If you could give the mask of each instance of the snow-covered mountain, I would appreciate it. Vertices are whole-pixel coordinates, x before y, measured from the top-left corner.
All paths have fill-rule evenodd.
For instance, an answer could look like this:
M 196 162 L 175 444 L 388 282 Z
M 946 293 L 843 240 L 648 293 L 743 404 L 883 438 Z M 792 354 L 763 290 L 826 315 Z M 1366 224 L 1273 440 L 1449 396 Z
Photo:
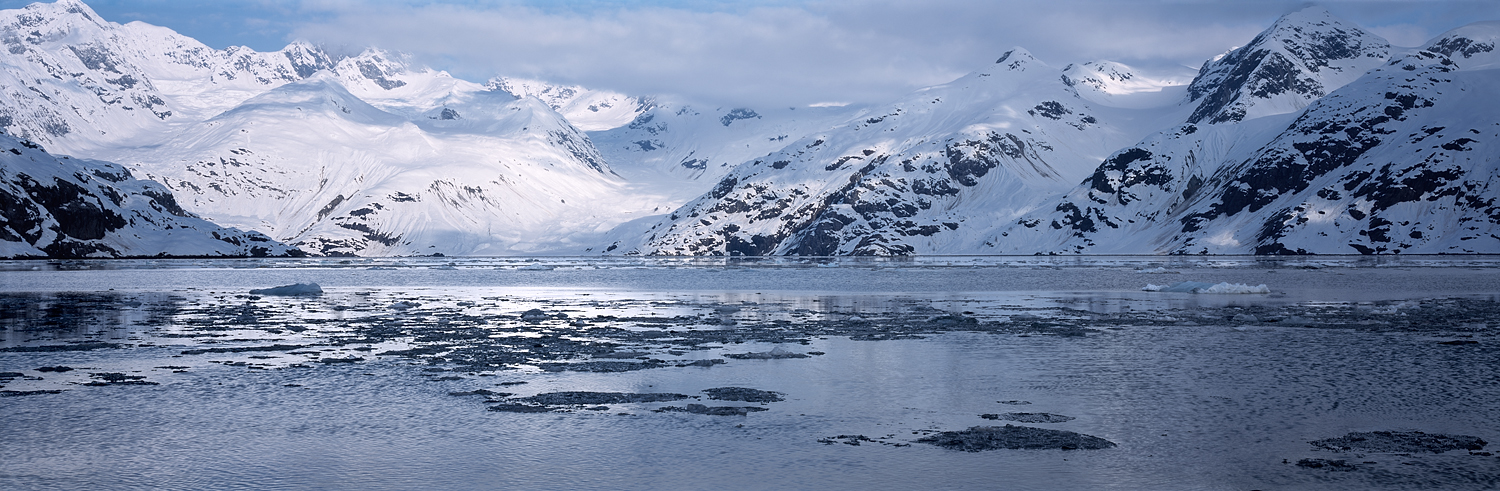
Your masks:
M 106 22 L 79 0 L 61 0 L 0 13 L 0 35 L 9 50 L 0 56 L 5 91 L 0 96 L 0 126 L 64 154 L 119 163 L 175 192 L 184 208 L 218 223 L 259 231 L 317 254 L 403 255 L 412 254 L 506 254 L 567 248 L 616 224 L 673 203 L 634 193 L 608 166 L 587 135 L 542 101 L 451 77 L 447 73 L 414 66 L 401 55 L 371 48 L 356 56 L 337 57 L 301 42 L 274 53 L 260 53 L 244 48 L 215 50 L 163 28 L 136 23 L 122 25 Z M 628 123 L 639 109 L 620 102 L 624 113 L 607 115 Z M 596 107 L 614 96 L 594 94 Z
M 242 47 L 216 51 L 170 30 L 137 22 L 121 25 L 105 21 L 79 0 L 60 0 L 50 4 L 35 3 L 19 10 L 0 11 L 0 40 L 7 50 L 0 54 L 0 81 L 5 89 L 0 94 L 0 124 L 10 133 L 48 145 L 55 151 L 72 152 L 157 136 L 176 122 L 200 120 L 218 113 L 261 91 L 333 67 L 334 61 L 322 51 L 300 42 L 275 53 L 258 53 Z
M 504 92 L 518 99 L 535 97 L 564 116 L 568 121 L 581 130 L 589 132 L 609 130 L 626 125 L 653 106 L 653 99 L 646 97 L 634 97 L 610 91 L 595 90 L 575 85 L 561 85 L 535 80 L 506 77 L 495 77 L 486 84 L 487 89 Z
M 679 205 L 706 192 L 736 165 L 766 155 L 785 147 L 787 143 L 811 132 L 827 129 L 865 111 L 859 106 L 784 107 L 766 108 L 707 106 L 667 99 L 658 99 L 626 125 L 589 134 L 600 152 L 618 173 L 639 186 L 639 192 L 662 194 Z
M 1386 40 L 1359 27 L 1340 21 L 1322 7 L 1310 7 L 1284 16 L 1249 43 L 1205 64 L 1188 89 L 1190 102 L 1197 104 L 1187 123 L 1224 123 L 1298 111 L 1335 89 L 1352 81 L 1389 58 L 1390 46 Z
M 1139 69 L 1109 61 L 1050 66 L 1018 48 L 952 83 L 922 89 L 889 104 L 784 108 L 714 105 L 504 77 L 482 84 L 461 80 L 376 47 L 345 57 L 302 42 L 265 54 L 241 46 L 218 51 L 163 27 L 106 22 L 79 0 L 58 0 L 0 14 L 0 129 L 16 141 L 1 167 L 8 229 L 0 231 L 8 255 L 283 254 L 293 245 L 313 254 L 358 255 L 571 253 L 732 255 L 1132 253 L 1500 253 L 1500 190 L 1496 190 L 1500 103 L 1500 25 L 1485 22 L 1454 29 L 1418 49 L 1393 48 L 1384 40 L 1315 6 L 1285 15 L 1253 40 L 1185 73 Z M 196 217 L 269 236 L 217 228 Z M 61 166 L 52 175 L 37 169 L 44 160 Z M 86 227 L 69 220 L 95 215 Z
M 1486 142 L 1500 135 L 1497 115 L 1500 74 L 1493 65 L 1494 24 L 1481 23 L 1457 29 L 1417 50 L 1393 49 L 1383 38 L 1337 19 L 1320 7 L 1310 7 L 1284 16 L 1248 44 L 1204 64 L 1192 82 L 1181 87 L 1176 77 L 1150 77 L 1114 62 L 1090 62 L 1056 71 L 1016 50 L 993 66 L 946 85 L 927 89 L 873 117 L 813 134 L 775 153 L 734 168 L 715 189 L 657 222 L 630 222 L 614 235 L 612 254 L 763 254 L 1302 253 L 1500 253 L 1497 150 Z
M 1494 115 L 1500 113 L 1500 64 L 1493 47 L 1500 38 L 1500 23 L 1473 24 L 1446 33 L 1419 50 L 1398 50 L 1387 62 L 1293 113 L 1211 125 L 1189 123 L 1169 128 L 1114 154 L 1080 185 L 1052 206 L 1002 227 L 987 239 L 992 252 L 1133 253 L 1493 253 L 1500 250 L 1500 191 L 1495 180 L 1500 174 L 1500 124 Z M 1344 59 L 1373 59 L 1389 49 L 1370 35 L 1344 25 L 1336 29 L 1358 44 L 1324 44 L 1325 52 L 1341 54 Z M 1272 36 L 1286 25 L 1286 18 L 1260 39 L 1286 46 L 1297 45 Z M 1251 105 L 1244 113 L 1254 114 L 1261 109 Z
M 1019 48 L 1003 54 L 995 63 L 950 83 L 918 91 L 902 101 L 868 111 L 837 126 L 798 138 L 776 151 L 733 168 L 712 190 L 655 223 L 636 222 L 622 228 L 605 252 L 629 254 L 804 255 L 940 253 L 975 227 L 983 230 L 1031 211 L 1040 201 L 1070 188 L 1112 151 L 1143 136 L 1165 112 L 1143 112 L 1091 102 L 1075 87 L 1084 81 L 1063 76 L 1066 71 L 1051 67 Z M 1090 91 L 1125 94 L 1117 82 L 1097 81 Z M 1112 65 L 1122 76 L 1130 73 L 1127 66 Z M 1100 73 L 1087 67 L 1074 73 Z
M 565 241 L 568 233 L 589 229 L 630 214 L 631 199 L 583 134 L 534 97 L 506 102 L 480 100 L 471 105 L 449 104 L 430 117 L 412 120 L 383 111 L 352 95 L 335 77 L 316 76 L 263 93 L 220 115 L 160 143 L 145 147 L 119 147 L 110 153 L 114 160 L 135 165 L 178 192 L 181 202 L 225 224 L 252 228 L 289 239 L 314 253 L 374 255 L 514 253 L 514 248 L 541 248 Z
M 56 258 L 194 256 L 300 256 L 303 252 L 271 240 L 262 234 L 221 227 L 185 212 L 175 201 L 172 193 L 157 183 L 135 179 L 127 169 L 111 163 L 52 156 L 36 143 L 0 133 L 0 213 L 0 258 L 49 257 Z

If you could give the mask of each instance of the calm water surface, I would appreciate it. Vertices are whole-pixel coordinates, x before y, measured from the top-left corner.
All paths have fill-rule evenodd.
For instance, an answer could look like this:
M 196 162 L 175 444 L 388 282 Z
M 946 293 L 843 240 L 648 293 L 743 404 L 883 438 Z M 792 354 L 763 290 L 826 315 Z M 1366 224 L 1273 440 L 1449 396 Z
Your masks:
M 423 258 L 331 260 L 0 262 L 1 337 L 0 390 L 27 394 L 0 397 L 0 489 L 757 489 L 863 488 L 878 489 L 1493 489 L 1500 486 L 1500 458 L 1467 452 L 1421 453 L 1329 452 L 1307 442 L 1364 431 L 1418 431 L 1472 436 L 1499 442 L 1500 363 L 1500 258 L 991 258 L 947 257 L 898 260 L 867 259 Z M 1099 436 L 1119 446 L 1101 450 L 999 450 L 962 452 L 914 442 L 932 432 L 1005 424 L 979 415 L 1011 412 L 1052 413 L 1075 420 L 1029 425 Z M 530 414 L 488 411 L 482 397 L 449 395 L 478 388 L 523 396 L 562 391 L 701 394 L 704 389 L 733 386 L 780 392 L 787 400 L 762 405 L 701 399 Z M 388 355 L 413 348 L 461 349 L 484 339 L 443 337 L 466 329 L 493 330 L 493 339 L 535 338 L 537 352 L 479 369 L 442 354 Z M 626 372 L 550 371 L 540 352 L 597 343 L 664 363 Z M 1141 286 L 1189 281 L 1267 284 L 1271 295 L 1202 295 L 1141 292 Z M 651 410 L 690 403 L 764 407 L 743 417 Z M 316 281 L 326 292 L 316 297 L 255 296 L 249 289 Z M 675 365 L 776 349 L 821 355 L 790 359 L 734 359 L 707 367 Z M 1346 459 L 1353 471 L 1297 466 L 1299 459 Z M 843 329 L 873 323 L 900 336 L 867 339 Z M 907 324 L 940 326 L 949 315 L 980 327 L 903 330 Z M 157 385 L 95 385 L 108 372 Z M 561 362 L 604 361 L 604 354 L 578 352 Z M 519 316 L 532 308 L 556 317 L 526 323 Z M 857 446 L 831 436 L 866 435 Z M 298 348 L 232 351 L 281 344 Z

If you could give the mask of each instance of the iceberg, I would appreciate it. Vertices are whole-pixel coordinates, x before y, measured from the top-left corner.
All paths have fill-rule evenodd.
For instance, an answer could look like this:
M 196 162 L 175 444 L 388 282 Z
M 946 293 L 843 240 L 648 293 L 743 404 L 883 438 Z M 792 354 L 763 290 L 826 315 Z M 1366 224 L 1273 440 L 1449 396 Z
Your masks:
M 1266 294 L 1271 292 L 1265 284 L 1254 286 L 1239 283 L 1233 284 L 1225 282 L 1214 284 L 1204 282 L 1188 281 L 1182 281 L 1169 286 L 1149 284 L 1142 288 L 1143 291 L 1209 294 Z

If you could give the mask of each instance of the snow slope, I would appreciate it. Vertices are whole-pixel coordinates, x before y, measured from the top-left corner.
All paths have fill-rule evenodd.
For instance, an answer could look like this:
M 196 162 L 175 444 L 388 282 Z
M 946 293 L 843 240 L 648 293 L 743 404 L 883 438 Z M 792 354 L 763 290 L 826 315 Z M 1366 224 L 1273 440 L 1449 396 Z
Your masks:
M 706 192 L 736 165 L 781 149 L 789 142 L 809 133 L 829 128 L 863 112 L 863 108 L 853 106 L 765 108 L 733 107 L 711 107 L 658 97 L 653 104 L 625 126 L 589 133 L 600 152 L 616 171 L 636 185 L 637 192 L 661 195 L 678 206 Z
M 1470 25 L 1438 37 L 1421 50 L 1395 50 L 1382 38 L 1335 18 L 1318 6 L 1287 14 L 1245 46 L 1208 62 L 1183 90 L 1173 86 L 1174 77 L 1148 77 L 1112 61 L 1071 65 L 1058 73 L 1017 50 L 992 67 L 870 114 L 884 114 L 811 135 L 777 152 L 734 168 L 713 190 L 660 220 L 622 225 L 607 250 L 625 254 L 873 254 L 1192 253 L 1238 254 L 1500 252 L 1495 179 L 1500 156 L 1489 142 L 1499 135 L 1494 22 Z
M 502 254 L 531 251 L 566 242 L 569 233 L 590 231 L 648 206 L 625 194 L 622 181 L 612 174 L 584 135 L 536 98 L 500 102 L 481 100 L 472 105 L 450 104 L 436 115 L 413 120 L 378 109 L 351 94 L 333 75 L 315 75 L 306 80 L 280 86 L 161 143 L 145 147 L 121 147 L 108 153 L 116 161 L 134 165 L 178 192 L 183 203 L 225 224 L 254 228 L 321 254 L 394 255 L 427 254 Z
M 106 22 L 78 0 L 61 0 L 0 13 L 1 66 L 0 127 L 38 140 L 57 152 L 120 163 L 176 192 L 184 208 L 219 223 L 257 230 L 317 254 L 403 255 L 414 254 L 509 254 L 571 248 L 617 224 L 673 203 L 634 193 L 609 167 L 588 136 L 543 102 L 454 78 L 443 72 L 413 66 L 401 55 L 372 48 L 354 56 L 336 57 L 301 42 L 277 52 L 261 53 L 241 47 L 217 51 L 164 28 L 137 23 L 122 25 Z M 604 127 L 610 117 L 628 122 L 638 110 L 621 105 L 623 112 L 590 122 Z
M 1389 61 L 1294 113 L 1213 125 L 1185 124 L 1158 133 L 1113 155 L 1087 180 L 1052 207 L 1002 227 L 990 238 L 992 252 L 1293 254 L 1300 253 L 1500 253 L 1500 192 L 1494 180 L 1500 173 L 1500 124 L 1493 115 L 1500 114 L 1500 67 L 1493 47 L 1500 35 L 1497 23 L 1480 23 L 1449 31 L 1419 50 L 1398 53 Z
M 1500 24 L 1480 22 L 1443 34 L 1420 49 L 1395 49 L 1381 38 L 1313 6 L 1284 16 L 1249 43 L 1204 64 L 1195 75 L 1148 72 L 1105 60 L 1053 68 L 1018 48 L 978 71 L 885 105 L 776 108 L 707 105 L 504 77 L 480 85 L 413 64 L 400 54 L 372 48 L 354 56 L 335 56 L 303 42 L 267 54 L 240 47 L 217 50 L 158 26 L 108 23 L 78 0 L 0 11 L 0 130 L 107 175 L 140 175 L 161 182 L 157 211 L 186 220 L 195 214 L 227 226 L 256 230 L 314 254 L 361 255 L 571 253 L 760 255 L 1042 253 L 1338 253 L 1499 252 L 1496 179 L 1500 58 L 1494 50 Z M 139 243 L 108 242 L 117 230 L 46 236 L 60 201 L 9 217 L 9 254 L 154 255 L 146 229 L 129 229 Z M 87 171 L 73 175 L 78 205 L 110 210 Z M 10 168 L 3 184 L 17 201 L 30 184 Z M 241 254 L 244 250 L 184 240 L 185 247 L 214 254 Z
M 302 251 L 280 244 L 262 234 L 221 227 L 185 212 L 175 201 L 172 193 L 157 183 L 135 179 L 127 169 L 111 163 L 53 156 L 32 142 L 0 133 L 0 223 L 0 258 L 45 257 L 59 258 L 193 256 L 272 256 L 302 255 Z
M 530 97 L 538 98 L 565 117 L 570 122 L 581 130 L 591 132 L 608 130 L 626 125 L 653 106 L 652 98 L 633 97 L 611 91 L 595 90 L 580 86 L 561 85 L 535 80 L 506 77 L 497 77 L 486 83 L 486 88 L 507 93 L 518 99 Z
M 1069 189 L 1114 149 L 1140 138 L 1175 108 L 1139 111 L 1100 106 L 1079 95 L 1075 82 L 1020 48 L 1005 53 L 993 64 L 945 85 L 923 89 L 896 103 L 870 110 L 831 129 L 813 132 L 771 154 L 734 167 L 711 191 L 648 226 L 640 221 L 621 229 L 605 252 L 628 254 L 760 255 L 765 254 L 919 254 L 945 251 L 974 228 L 986 229 L 996 221 L 1009 221 L 1032 210 L 1039 201 Z
M 1386 40 L 1354 25 L 1343 22 L 1321 7 L 1309 7 L 1283 16 L 1249 43 L 1205 64 L 1188 88 L 1190 101 L 1197 104 L 1187 123 L 1224 123 L 1298 111 L 1329 92 L 1354 80 L 1389 57 L 1390 47 Z

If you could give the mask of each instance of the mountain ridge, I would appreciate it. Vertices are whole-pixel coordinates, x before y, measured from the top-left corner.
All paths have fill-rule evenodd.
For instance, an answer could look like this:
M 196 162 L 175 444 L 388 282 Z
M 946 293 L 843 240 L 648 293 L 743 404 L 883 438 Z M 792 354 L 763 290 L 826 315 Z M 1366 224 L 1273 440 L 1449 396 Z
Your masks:
M 1476 22 L 1442 34 L 1420 48 L 1403 49 L 1316 6 L 1286 14 L 1245 45 L 1203 63 L 1196 73 L 1148 72 L 1107 60 L 1051 66 L 1019 47 L 951 82 L 921 89 L 890 103 L 826 107 L 707 106 L 669 96 L 640 96 L 504 76 L 476 84 L 414 63 L 404 55 L 375 48 L 338 56 L 303 41 L 263 54 L 240 46 L 218 51 L 163 27 L 106 22 L 80 0 L 63 0 L 0 13 L 0 129 L 77 162 L 117 162 L 133 176 L 155 180 L 187 217 L 200 217 L 322 255 L 535 254 L 841 255 L 1150 253 L 1155 254 L 1500 253 L 1495 174 L 1494 93 L 1500 93 L 1500 22 Z

